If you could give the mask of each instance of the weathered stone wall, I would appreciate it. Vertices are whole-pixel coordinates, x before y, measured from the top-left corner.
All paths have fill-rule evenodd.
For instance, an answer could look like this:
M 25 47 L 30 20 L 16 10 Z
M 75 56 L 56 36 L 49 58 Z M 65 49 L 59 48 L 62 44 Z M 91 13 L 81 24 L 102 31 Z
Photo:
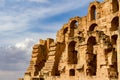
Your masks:
M 24 76 L 24 80 L 120 80 L 120 26 L 119 22 L 120 12 L 119 10 L 120 6 L 120 1 L 118 0 L 104 0 L 103 2 L 99 2 L 97 1 L 91 2 L 88 9 L 88 13 L 86 16 L 82 17 L 77 16 L 69 19 L 67 23 L 65 23 L 61 29 L 57 32 L 56 41 L 52 39 L 42 40 L 39 41 L 41 42 L 33 47 L 33 51 L 32 58 L 30 62 L 30 65 Z

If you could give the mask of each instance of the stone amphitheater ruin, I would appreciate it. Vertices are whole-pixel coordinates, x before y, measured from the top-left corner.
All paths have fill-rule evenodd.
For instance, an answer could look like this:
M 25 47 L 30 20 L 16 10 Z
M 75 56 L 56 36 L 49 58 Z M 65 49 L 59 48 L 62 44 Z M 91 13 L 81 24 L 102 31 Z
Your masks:
M 81 17 L 77 16 L 72 18 L 65 24 L 63 26 L 57 33 L 56 40 L 54 41 L 55 40 L 49 38 L 46 40 L 40 40 L 39 44 L 35 44 L 33 47 L 32 56 L 29 67 L 28 68 L 24 75 L 24 78 L 19 78 L 19 80 L 120 80 L 120 26 L 119 22 L 120 14 L 119 7 L 120 9 L 120 0 L 105 0 L 102 2 L 95 1 L 90 3 L 88 10 L 88 14 L 85 16 Z

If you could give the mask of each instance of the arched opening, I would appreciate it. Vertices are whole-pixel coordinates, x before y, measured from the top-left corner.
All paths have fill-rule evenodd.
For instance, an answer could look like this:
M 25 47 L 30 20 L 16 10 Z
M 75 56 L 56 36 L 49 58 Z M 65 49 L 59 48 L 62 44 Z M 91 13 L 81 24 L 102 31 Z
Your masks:
M 117 12 L 118 10 L 119 12 L 119 5 L 118 0 L 112 0 L 113 13 Z
M 109 77 L 112 78 L 118 78 L 118 73 L 117 60 L 117 40 L 118 36 L 117 35 L 113 35 L 112 37 L 111 35 L 111 42 L 113 46 L 112 51 L 107 54 L 108 60 L 109 69 L 108 67 L 109 74 Z
M 76 42 L 72 41 L 72 43 L 71 41 L 68 47 L 68 64 L 77 64 L 77 51 L 75 49 Z
M 96 6 L 94 4 L 91 8 L 90 15 L 91 20 L 95 20 L 96 18 L 96 13 L 97 15 L 96 10 Z
M 69 72 L 69 76 L 75 76 L 75 70 L 74 69 L 70 69 Z
M 111 26 L 110 31 L 114 31 L 118 30 L 119 24 L 119 17 L 118 16 L 114 18 L 113 19 L 111 22 Z
M 111 41 L 113 45 L 117 45 L 117 40 L 118 36 L 117 35 L 113 35 L 112 37 L 111 35 Z
M 63 32 L 64 36 L 67 32 L 68 30 L 68 27 L 66 27 Z
M 66 41 L 66 34 L 68 31 L 68 27 L 66 27 L 63 32 L 64 37 L 64 41 Z
M 89 53 L 93 53 L 93 46 L 96 45 L 96 38 L 92 36 L 88 39 L 87 44 L 87 50 Z
M 89 38 L 87 42 L 87 48 L 86 59 L 87 65 L 86 74 L 89 76 L 95 76 L 96 75 L 97 61 L 97 56 L 95 52 L 94 54 L 94 45 L 96 45 L 97 44 L 96 39 L 96 38 L 92 36 L 90 37 Z
M 70 37 L 74 37 L 75 35 L 75 29 L 79 28 L 78 27 L 78 22 L 75 20 L 73 20 L 70 25 Z
M 94 31 L 94 30 L 97 25 L 98 24 L 93 23 L 95 24 L 93 24 L 89 27 L 89 31 Z

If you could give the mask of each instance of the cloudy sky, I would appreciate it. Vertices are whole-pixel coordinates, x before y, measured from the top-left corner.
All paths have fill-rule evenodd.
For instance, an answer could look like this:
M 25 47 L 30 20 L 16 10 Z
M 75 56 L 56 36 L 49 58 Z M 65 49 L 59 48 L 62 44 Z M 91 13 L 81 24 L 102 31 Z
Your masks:
M 32 47 L 34 43 L 38 43 L 39 41 L 39 39 L 54 38 L 55 40 L 56 33 L 62 26 L 65 22 L 66 24 L 69 19 L 70 18 L 76 16 L 85 16 L 87 13 L 87 9 L 89 5 L 90 1 L 91 2 L 95 0 L 0 0 L 0 80 L 17 80 L 18 77 L 23 77 L 26 69 L 28 67 L 31 55 L 31 45 Z M 103 0 L 99 0 L 97 1 L 101 1 Z

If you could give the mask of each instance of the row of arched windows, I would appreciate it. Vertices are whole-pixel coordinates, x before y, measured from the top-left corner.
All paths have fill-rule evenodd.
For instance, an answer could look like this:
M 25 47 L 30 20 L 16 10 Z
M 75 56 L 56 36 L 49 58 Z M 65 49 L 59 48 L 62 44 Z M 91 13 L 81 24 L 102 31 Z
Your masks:
M 94 50 L 94 47 L 97 43 L 96 38 L 93 36 L 92 36 L 88 38 L 87 45 L 87 53 L 85 53 L 89 55 L 89 57 L 92 56 L 93 57 L 90 61 L 89 60 L 87 65 L 90 67 L 92 68 L 89 68 L 85 71 L 89 73 L 88 75 L 94 75 L 92 76 L 96 75 L 97 63 L 97 56 L 94 52 L 93 54 Z M 78 52 L 75 50 L 76 42 L 75 41 L 71 41 L 68 46 L 68 64 L 77 64 L 78 59 L 77 56 Z M 117 16 L 113 18 L 111 22 L 111 24 L 110 31 L 114 31 L 118 30 L 119 24 L 119 17 Z M 116 40 L 117 42 L 117 35 L 113 35 L 112 37 L 111 35 L 111 42 L 114 46 L 115 45 L 117 44 Z M 95 23 L 93 24 L 89 27 L 89 31 L 94 31 L 96 26 L 98 25 Z M 75 25 L 77 24 L 75 24 L 77 21 L 71 24 L 73 25 L 69 27 L 74 30 L 76 26 Z M 66 27 L 64 33 L 66 33 L 68 31 L 68 27 L 67 29 Z M 117 72 L 117 66 L 114 66 L 114 68 Z M 75 74 L 71 74 L 74 73 L 74 71 L 71 71 L 72 73 L 70 73 L 70 75 L 74 75 Z M 113 49 L 113 52 L 115 52 L 115 49 Z M 116 53 L 115 56 L 112 57 L 116 58 Z M 114 64 L 117 64 L 117 62 L 114 62 Z M 74 31 L 71 33 L 74 34 Z M 72 36 L 74 36 L 73 34 Z
M 110 31 L 114 31 L 118 30 L 119 24 L 119 17 L 117 16 L 112 19 L 111 24 Z M 77 22 L 78 23 L 76 20 L 73 24 L 73 21 L 70 26 L 70 32 L 69 37 L 74 37 L 75 30 L 78 26 Z M 94 31 L 94 30 L 98 25 L 95 23 L 94 23 L 89 27 L 88 31 Z M 68 32 L 68 27 L 66 27 L 63 32 L 63 36 L 64 35 Z
M 91 67 L 87 69 L 87 70 L 85 71 L 89 73 L 86 75 L 90 75 L 92 76 L 96 75 L 97 65 L 97 56 L 95 52 L 94 54 L 94 46 L 97 44 L 96 37 L 92 36 L 88 38 L 87 43 L 87 49 L 86 56 L 88 53 L 89 57 L 93 56 L 92 57 L 90 61 L 88 61 L 87 66 Z M 68 46 L 68 64 L 77 64 L 78 59 L 77 56 L 78 53 L 75 49 L 76 43 L 75 41 L 71 41 Z M 110 31 L 114 31 L 118 30 L 119 24 L 119 17 L 117 16 L 113 18 L 111 22 L 111 24 Z M 74 37 L 75 30 L 78 26 L 78 22 L 75 20 L 71 22 L 70 27 L 70 32 L 69 37 Z M 91 18 L 89 19 L 94 20 L 95 20 L 97 15 L 97 9 L 95 5 L 91 6 L 90 14 Z M 119 7 L 118 0 L 112 0 L 112 5 L 113 13 L 115 13 L 115 12 L 119 11 Z M 117 37 L 118 37 L 117 35 L 113 35 L 112 37 L 111 35 L 111 42 L 113 45 L 117 45 Z M 94 31 L 95 29 L 98 25 L 95 23 L 91 25 L 88 30 L 90 31 Z M 71 73 L 68 75 L 72 76 L 75 76 L 75 71 L 76 70 L 72 69 L 68 72 Z M 68 27 L 66 27 L 63 32 L 63 34 L 66 34 L 68 31 Z M 113 67 L 116 71 L 117 73 L 117 65 L 113 66 L 115 67 L 111 66 L 111 68 Z M 116 58 L 117 54 L 115 54 L 111 57 L 118 59 Z M 114 60 L 113 64 L 117 64 L 116 60 L 115 62 Z M 115 48 L 113 48 L 113 52 L 115 52 Z

